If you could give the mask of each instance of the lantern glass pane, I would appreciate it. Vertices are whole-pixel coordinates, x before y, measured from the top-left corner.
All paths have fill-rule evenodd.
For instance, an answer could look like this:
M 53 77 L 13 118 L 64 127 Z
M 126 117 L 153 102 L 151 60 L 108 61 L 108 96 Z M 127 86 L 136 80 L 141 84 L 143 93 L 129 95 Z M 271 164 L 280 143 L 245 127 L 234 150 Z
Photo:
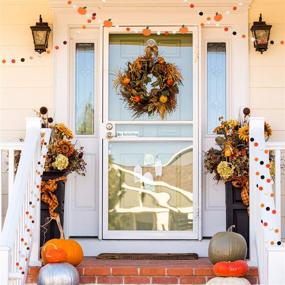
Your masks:
M 34 39 L 36 45 L 45 45 L 46 43 L 46 41 L 47 31 L 33 31 Z
M 257 44 L 267 44 L 268 40 L 269 32 L 268 30 L 261 29 L 263 30 L 257 30 L 255 31 L 256 39 Z

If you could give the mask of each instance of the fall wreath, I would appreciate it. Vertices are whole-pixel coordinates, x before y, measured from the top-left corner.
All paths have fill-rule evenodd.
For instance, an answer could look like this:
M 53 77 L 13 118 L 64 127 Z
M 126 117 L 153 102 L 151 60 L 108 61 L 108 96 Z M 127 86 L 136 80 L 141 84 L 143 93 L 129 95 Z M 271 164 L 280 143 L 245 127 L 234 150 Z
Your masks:
M 138 117 L 146 113 L 150 116 L 152 116 L 158 113 L 162 119 L 164 118 L 167 113 L 170 113 L 175 110 L 177 102 L 176 97 L 179 92 L 178 86 L 182 83 L 182 77 L 180 72 L 174 64 L 168 63 L 165 60 L 162 56 L 158 56 L 158 48 L 154 40 L 149 40 L 145 50 L 145 54 L 139 57 L 132 62 L 127 62 L 127 69 L 123 72 L 119 72 L 114 84 L 123 100 L 133 112 L 134 117 Z

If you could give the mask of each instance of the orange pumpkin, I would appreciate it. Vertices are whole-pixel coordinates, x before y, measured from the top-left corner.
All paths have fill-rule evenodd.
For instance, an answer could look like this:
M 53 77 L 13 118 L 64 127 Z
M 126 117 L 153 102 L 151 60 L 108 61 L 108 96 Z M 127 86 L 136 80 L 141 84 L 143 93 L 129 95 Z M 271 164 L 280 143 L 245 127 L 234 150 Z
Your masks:
M 159 64 L 164 64 L 165 62 L 164 58 L 162 57 L 158 57 L 157 61 L 158 61 Z
M 107 19 L 109 20 L 105 20 L 103 24 L 104 26 L 105 27 L 109 27 L 107 28 L 112 27 L 113 24 L 112 23 L 111 19 Z
M 83 252 L 81 246 L 75 240 L 69 239 L 52 239 L 47 242 L 46 242 L 42 248 L 41 253 L 42 259 L 45 265 L 48 261 L 46 257 L 48 249 L 61 249 L 65 251 L 67 256 L 66 261 L 66 262 L 71 264 L 75 266 L 79 265 L 83 259 Z
M 168 86 L 172 86 L 174 83 L 173 78 L 172 80 L 171 78 L 167 80 L 167 84 Z
M 182 25 L 179 30 L 180 32 L 180 33 L 184 34 L 188 33 L 189 30 L 188 29 L 185 25 Z
M 122 82 L 124 85 L 128 85 L 130 82 L 130 78 L 126 77 L 124 77 L 122 81 Z
M 218 22 L 222 20 L 223 18 L 222 14 L 219 14 L 218 11 L 214 17 L 214 20 Z
M 216 276 L 227 277 L 242 277 L 246 275 L 248 271 L 248 265 L 246 261 L 242 260 L 236 260 L 238 261 L 231 262 L 227 262 L 221 261 L 223 262 L 218 262 L 214 265 L 213 269 L 214 273 Z
M 148 26 L 147 28 L 146 26 L 145 30 L 144 28 L 142 32 L 144 36 L 150 36 L 151 35 L 151 31 Z
M 133 97 L 133 101 L 136 103 L 139 103 L 141 101 L 141 97 L 137 95 Z
M 77 12 L 81 15 L 85 15 L 87 12 L 87 7 L 79 7 L 77 10 Z
M 164 104 L 168 101 L 168 97 L 164 95 L 161 95 L 159 99 L 160 102 Z
M 45 258 L 48 264 L 49 263 L 59 263 L 66 262 L 67 258 L 67 254 L 66 253 L 63 249 L 59 248 L 48 248 L 45 253 Z

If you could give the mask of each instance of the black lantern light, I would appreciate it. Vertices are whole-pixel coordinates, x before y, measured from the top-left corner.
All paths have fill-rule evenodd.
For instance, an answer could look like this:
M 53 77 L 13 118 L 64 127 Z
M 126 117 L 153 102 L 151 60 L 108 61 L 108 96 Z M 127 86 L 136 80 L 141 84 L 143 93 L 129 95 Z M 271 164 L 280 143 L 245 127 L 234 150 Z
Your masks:
M 254 46 L 256 50 L 262 53 L 267 50 L 270 36 L 270 32 L 272 25 L 267 25 L 265 21 L 262 21 L 262 14 L 260 14 L 259 20 L 258 22 L 254 22 L 253 26 L 251 27 L 251 31 L 254 38 Z
M 33 37 L 35 49 L 35 51 L 41 54 L 43 52 L 45 52 L 48 46 L 48 41 L 49 35 L 51 30 L 47 22 L 43 22 L 42 19 L 41 15 L 40 14 L 39 22 L 37 22 L 35 26 L 31 26 L 30 29 L 31 27 Z

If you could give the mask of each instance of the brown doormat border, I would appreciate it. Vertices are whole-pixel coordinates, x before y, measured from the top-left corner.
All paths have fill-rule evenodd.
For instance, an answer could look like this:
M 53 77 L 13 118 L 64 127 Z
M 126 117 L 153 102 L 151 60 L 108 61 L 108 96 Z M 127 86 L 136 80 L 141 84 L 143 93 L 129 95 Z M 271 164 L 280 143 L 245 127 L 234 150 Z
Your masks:
M 107 260 L 197 260 L 198 258 L 198 254 L 194 253 L 186 253 L 182 254 L 170 253 L 163 254 L 143 253 L 103 253 L 96 256 L 96 259 Z

